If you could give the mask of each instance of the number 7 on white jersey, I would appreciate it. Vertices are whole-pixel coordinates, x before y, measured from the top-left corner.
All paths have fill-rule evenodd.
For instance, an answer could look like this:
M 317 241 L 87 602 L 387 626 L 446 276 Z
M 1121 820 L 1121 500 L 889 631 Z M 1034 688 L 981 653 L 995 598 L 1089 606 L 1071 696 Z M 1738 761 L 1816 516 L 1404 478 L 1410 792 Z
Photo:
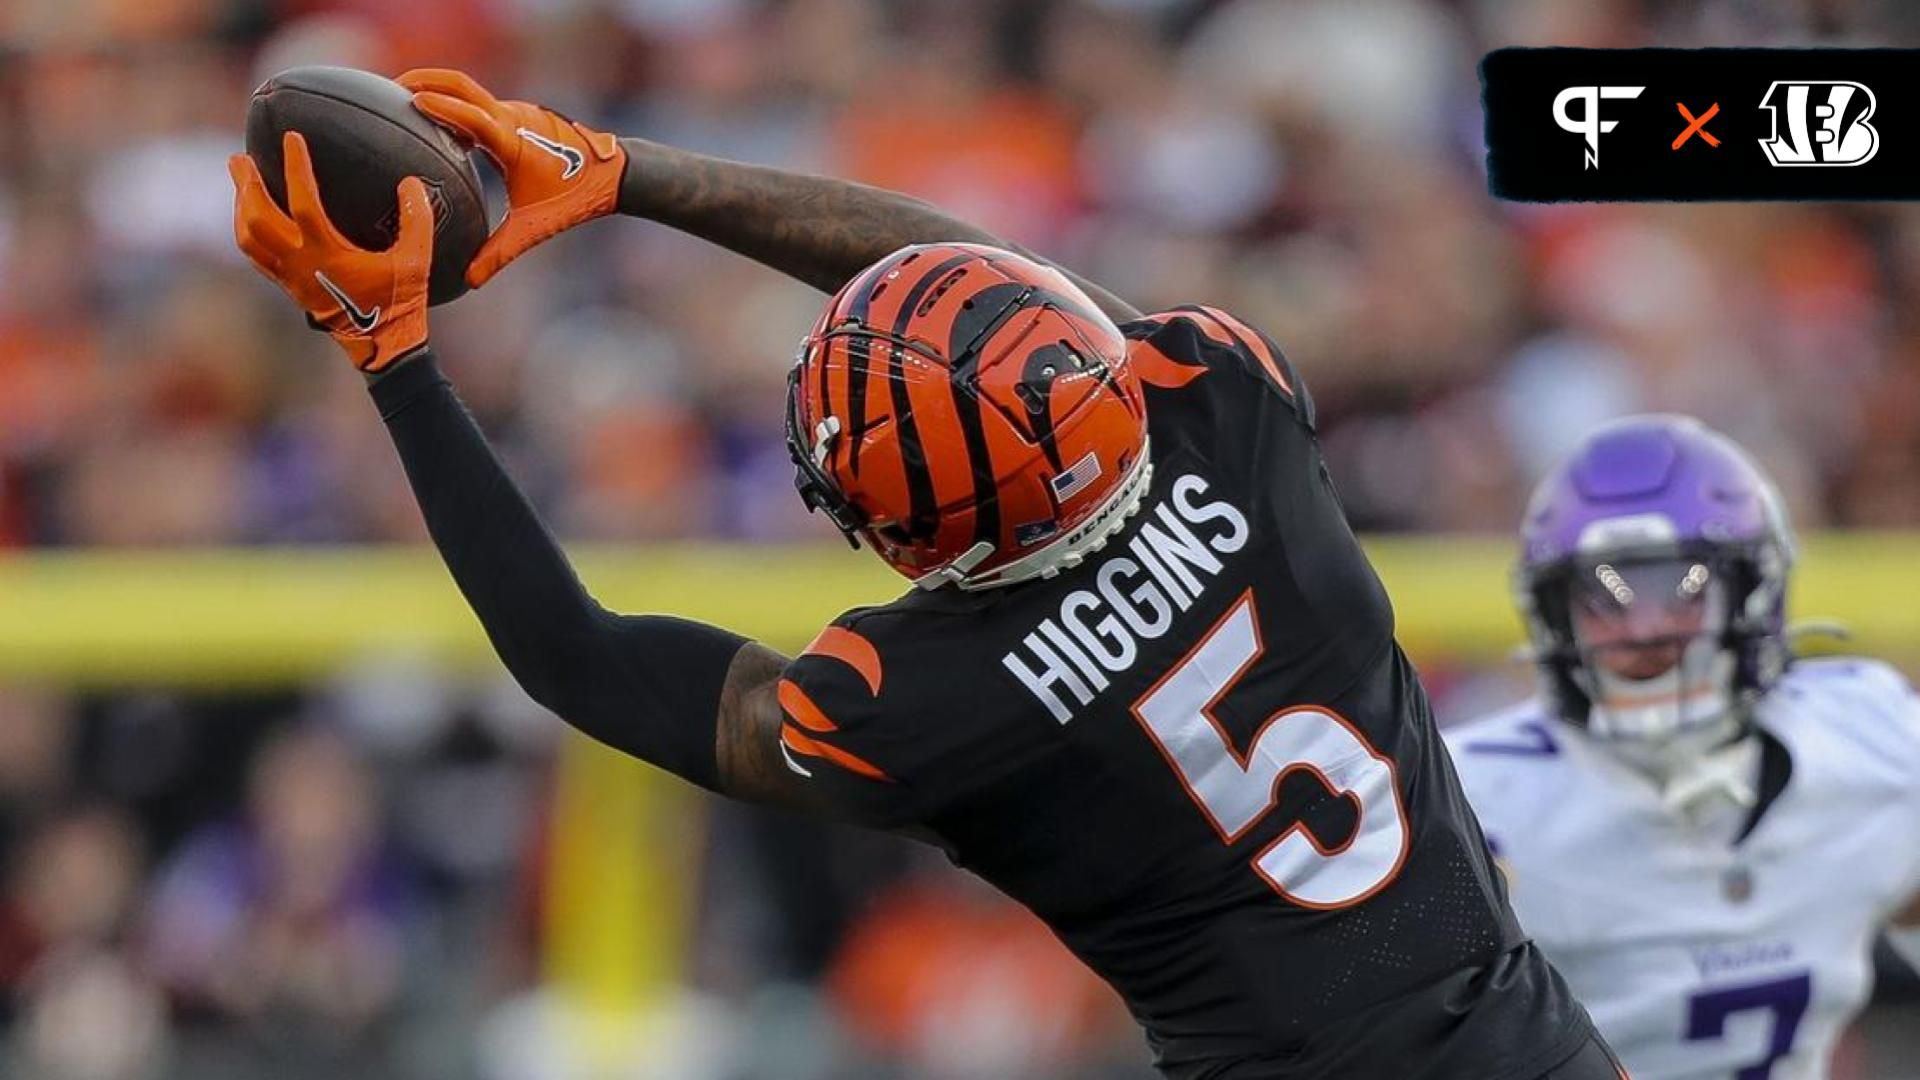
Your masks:
M 1244 756 L 1210 712 L 1263 652 L 1253 595 L 1249 589 L 1192 650 L 1134 704 L 1133 710 L 1223 841 L 1232 845 L 1274 807 L 1281 780 L 1295 769 L 1311 771 L 1336 796 L 1350 797 L 1358 807 L 1357 825 L 1343 844 L 1327 845 L 1300 821 L 1259 852 L 1251 865 L 1282 897 L 1307 908 L 1345 908 L 1372 895 L 1394 879 L 1407 853 L 1409 835 L 1392 761 L 1374 749 L 1352 725 L 1329 710 L 1304 705 L 1275 712 L 1256 732 Z

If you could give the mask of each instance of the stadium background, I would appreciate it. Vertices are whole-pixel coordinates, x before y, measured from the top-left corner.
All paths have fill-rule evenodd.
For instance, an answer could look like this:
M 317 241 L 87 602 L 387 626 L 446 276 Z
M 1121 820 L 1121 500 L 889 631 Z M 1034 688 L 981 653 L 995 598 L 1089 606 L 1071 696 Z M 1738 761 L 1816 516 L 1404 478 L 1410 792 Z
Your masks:
M 913 191 L 1076 266 L 1147 308 L 1196 299 L 1233 309 L 1278 337 L 1314 387 L 1337 480 L 1394 591 L 1404 636 L 1449 718 L 1523 691 L 1505 588 L 1506 540 L 1530 478 L 1592 422 L 1648 407 L 1693 411 L 1747 442 L 1776 473 L 1810 542 L 1796 612 L 1851 621 L 1863 647 L 1919 671 L 1920 424 L 1920 215 L 1896 206 L 1515 207 L 1489 201 L 1479 169 L 1476 58 L 1495 45 L 1914 44 L 1920 9 L 1886 0 L 1671 3 L 1571 0 L 953 0 L 5 0 L 0 3 L 0 1075 L 35 1080 L 405 1077 L 938 1078 L 1142 1077 L 1140 1039 L 1114 1002 L 1029 921 L 919 848 L 710 802 L 570 737 L 507 684 L 435 559 L 360 380 L 231 249 L 227 155 L 253 84 L 295 62 L 465 66 L 493 86 L 622 130 L 755 161 L 829 171 Z M 529 256 L 484 293 L 434 313 L 435 339 L 462 390 L 609 604 L 713 617 L 792 649 L 839 607 L 889 594 L 886 571 L 840 548 L 793 498 L 777 420 L 784 367 L 819 298 L 771 273 L 647 224 L 592 225 Z M 1920 1075 L 1914 982 L 1890 963 L 1878 1007 L 1841 1055 L 1844 1080 Z

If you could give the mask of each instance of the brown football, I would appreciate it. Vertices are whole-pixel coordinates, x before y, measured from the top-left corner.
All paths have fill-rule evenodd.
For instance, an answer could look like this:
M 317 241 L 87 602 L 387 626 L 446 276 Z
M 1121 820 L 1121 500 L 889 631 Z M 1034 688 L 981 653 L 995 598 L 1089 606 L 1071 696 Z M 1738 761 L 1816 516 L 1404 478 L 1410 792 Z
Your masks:
M 434 209 L 435 232 L 429 303 L 442 304 L 466 293 L 465 268 L 487 236 L 488 220 L 480 180 L 469 153 L 460 142 L 413 107 L 410 92 L 388 78 L 357 69 L 306 65 L 277 74 L 256 90 L 249 105 L 245 134 L 246 150 L 259 167 L 269 193 L 283 209 L 287 205 L 281 139 L 287 130 L 300 131 L 309 146 L 324 208 L 335 227 L 358 246 L 381 251 L 393 243 L 398 222 L 397 185 L 408 175 L 425 180 Z

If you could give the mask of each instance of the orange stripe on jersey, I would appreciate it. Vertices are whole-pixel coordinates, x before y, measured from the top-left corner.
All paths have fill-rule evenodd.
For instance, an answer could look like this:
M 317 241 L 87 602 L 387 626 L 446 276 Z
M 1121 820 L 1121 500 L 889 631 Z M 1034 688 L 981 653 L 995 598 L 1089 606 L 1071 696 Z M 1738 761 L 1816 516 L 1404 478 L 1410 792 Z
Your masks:
M 816 740 L 790 725 L 782 725 L 781 740 L 791 751 L 829 761 L 857 774 L 876 780 L 892 782 L 892 778 L 879 768 L 855 754 Z
M 1291 394 L 1293 389 L 1275 353 L 1261 334 L 1228 312 L 1205 307 L 1206 312 L 1222 323 L 1241 340 L 1244 345 L 1255 355 L 1281 389 Z
M 1207 368 L 1200 365 L 1186 364 L 1176 361 L 1163 351 L 1144 340 L 1136 340 L 1129 343 L 1130 349 L 1129 361 L 1142 381 L 1157 387 L 1177 389 L 1207 372 Z
M 797 723 L 813 731 L 824 733 L 837 731 L 838 727 L 800 687 L 789 679 L 781 678 L 777 684 L 777 700 L 787 715 Z
M 1242 345 L 1237 336 L 1228 326 L 1217 318 L 1211 310 L 1203 308 L 1189 308 L 1172 313 L 1173 317 L 1186 319 L 1192 323 L 1211 341 L 1229 348 L 1236 348 Z
M 882 680 L 882 667 L 877 651 L 870 641 L 856 632 L 830 624 L 804 649 L 805 654 L 829 657 L 845 662 L 864 678 L 873 694 L 877 696 L 880 691 Z

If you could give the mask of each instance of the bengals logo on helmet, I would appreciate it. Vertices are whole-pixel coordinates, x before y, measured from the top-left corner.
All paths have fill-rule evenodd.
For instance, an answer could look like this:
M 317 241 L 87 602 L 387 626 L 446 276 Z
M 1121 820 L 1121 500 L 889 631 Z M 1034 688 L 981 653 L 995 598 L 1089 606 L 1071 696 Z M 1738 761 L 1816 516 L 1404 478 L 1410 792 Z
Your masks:
M 804 342 L 790 377 L 787 435 L 803 500 L 826 513 L 850 539 L 863 538 L 885 561 L 923 587 L 983 588 L 1056 573 L 1097 549 L 1138 507 L 1150 477 L 1143 395 L 1121 331 L 1059 271 L 1010 252 L 979 245 L 948 243 L 907 247 L 879 261 L 841 288 Z

